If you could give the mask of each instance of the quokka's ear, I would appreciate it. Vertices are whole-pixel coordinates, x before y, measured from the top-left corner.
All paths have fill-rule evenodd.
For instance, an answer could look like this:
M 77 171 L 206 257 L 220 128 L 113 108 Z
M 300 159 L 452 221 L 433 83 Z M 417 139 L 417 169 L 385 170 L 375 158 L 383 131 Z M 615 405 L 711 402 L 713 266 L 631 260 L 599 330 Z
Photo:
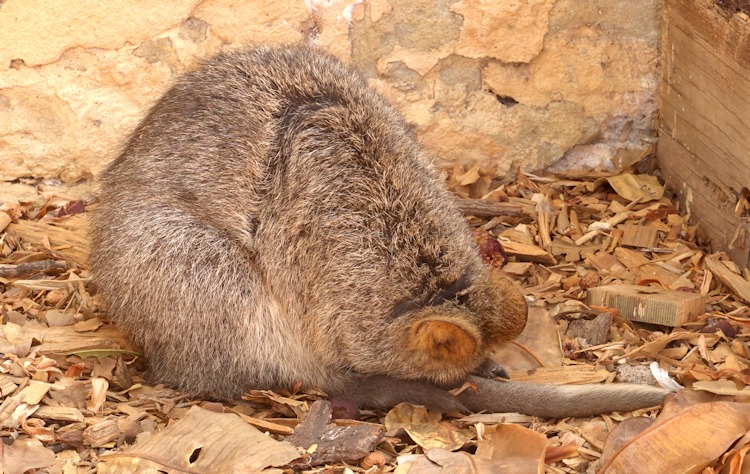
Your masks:
M 449 364 L 459 366 L 469 363 L 475 358 L 481 342 L 478 330 L 469 323 L 462 321 L 451 321 L 443 319 L 426 318 L 415 322 L 410 328 L 410 348 L 432 362 Z

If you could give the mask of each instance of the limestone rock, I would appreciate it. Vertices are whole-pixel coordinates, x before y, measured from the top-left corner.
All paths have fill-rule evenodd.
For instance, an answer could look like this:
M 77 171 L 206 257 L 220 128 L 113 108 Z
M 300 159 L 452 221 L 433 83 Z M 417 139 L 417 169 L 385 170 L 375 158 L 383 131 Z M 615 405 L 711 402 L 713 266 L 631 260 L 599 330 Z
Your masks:
M 170 0 L 158 2 L 48 0 L 41 9 L 34 0 L 15 0 L 2 3 L 0 18 L 0 179 L 0 203 L 13 197 L 28 201 L 38 187 L 59 193 L 88 190 L 95 177 L 116 155 L 131 131 L 176 76 L 194 67 L 201 58 L 254 43 L 312 42 L 351 63 L 402 112 L 441 168 L 481 165 L 501 176 L 517 163 L 528 170 L 555 166 L 606 166 L 613 157 L 645 149 L 655 127 L 660 0 L 530 0 L 522 2 L 451 0 L 252 0 Z
M 77 47 L 90 48 L 117 49 L 129 42 L 139 42 L 152 37 L 169 28 L 178 24 L 201 2 L 197 0 L 172 0 L 156 2 L 141 2 L 135 5 L 129 0 L 110 0 L 103 2 L 92 0 L 75 1 L 55 0 L 44 1 L 43 5 L 28 0 L 4 2 L 0 19 L 0 29 L 3 33 L 3 43 L 0 47 L 0 65 L 8 64 L 12 59 L 22 59 L 27 66 L 46 64 L 56 60 L 66 50 Z
M 451 11 L 461 14 L 464 18 L 456 53 L 467 57 L 478 58 L 488 57 L 507 62 L 529 62 L 538 54 L 543 45 L 543 40 L 548 28 L 550 10 L 555 0 L 529 0 L 521 2 L 499 2 L 468 0 L 463 0 L 450 6 Z

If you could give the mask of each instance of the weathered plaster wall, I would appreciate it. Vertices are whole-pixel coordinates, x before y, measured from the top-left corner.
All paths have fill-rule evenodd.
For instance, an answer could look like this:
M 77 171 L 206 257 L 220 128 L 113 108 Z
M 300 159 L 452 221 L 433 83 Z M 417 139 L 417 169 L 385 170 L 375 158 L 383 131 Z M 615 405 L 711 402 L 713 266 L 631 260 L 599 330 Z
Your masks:
M 177 74 L 194 66 L 201 57 L 254 42 L 312 41 L 353 64 L 403 112 L 442 167 L 482 165 L 502 176 L 515 161 L 527 169 L 544 168 L 561 160 L 569 166 L 607 164 L 617 153 L 633 153 L 648 146 L 654 128 L 660 0 L 362 0 L 163 0 L 109 0 L 105 2 L 90 0 L 0 0 L 0 200 L 34 198 L 37 186 L 47 191 L 86 193 L 93 178 L 116 154 L 122 141 Z

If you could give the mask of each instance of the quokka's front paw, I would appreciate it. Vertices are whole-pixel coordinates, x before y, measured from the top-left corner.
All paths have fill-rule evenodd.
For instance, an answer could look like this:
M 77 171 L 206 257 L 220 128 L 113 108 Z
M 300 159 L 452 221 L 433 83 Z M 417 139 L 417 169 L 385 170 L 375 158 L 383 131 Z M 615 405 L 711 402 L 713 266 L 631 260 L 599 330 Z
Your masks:
M 500 365 L 493 361 L 492 359 L 488 358 L 480 365 L 474 373 L 474 375 L 485 378 L 499 378 L 510 379 L 508 372 Z

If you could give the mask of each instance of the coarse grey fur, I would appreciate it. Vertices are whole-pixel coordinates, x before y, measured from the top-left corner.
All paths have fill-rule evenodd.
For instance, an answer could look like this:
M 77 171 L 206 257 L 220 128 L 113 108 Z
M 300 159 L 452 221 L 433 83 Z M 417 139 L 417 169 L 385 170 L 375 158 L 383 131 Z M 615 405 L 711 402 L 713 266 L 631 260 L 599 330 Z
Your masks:
M 308 46 L 261 47 L 214 57 L 183 77 L 158 101 L 134 132 L 121 155 L 102 175 L 101 203 L 93 223 L 92 264 L 100 292 L 114 322 L 128 331 L 147 357 L 152 379 L 197 395 L 231 400 L 249 389 L 292 387 L 297 381 L 368 405 L 385 407 L 405 400 L 444 409 L 503 410 L 508 387 L 521 385 L 478 378 L 479 394 L 450 395 L 444 388 L 459 384 L 478 369 L 493 349 L 519 334 L 526 321 L 526 301 L 513 285 L 481 262 L 464 220 L 431 163 L 401 117 L 354 72 L 329 55 Z M 507 405 L 527 413 L 560 416 L 581 408 L 579 399 L 570 404 L 556 387 L 532 388 L 520 390 L 523 398 Z M 660 403 L 661 396 L 648 395 L 612 396 L 585 411 L 592 413 Z M 552 410 L 539 405 L 562 404 Z

